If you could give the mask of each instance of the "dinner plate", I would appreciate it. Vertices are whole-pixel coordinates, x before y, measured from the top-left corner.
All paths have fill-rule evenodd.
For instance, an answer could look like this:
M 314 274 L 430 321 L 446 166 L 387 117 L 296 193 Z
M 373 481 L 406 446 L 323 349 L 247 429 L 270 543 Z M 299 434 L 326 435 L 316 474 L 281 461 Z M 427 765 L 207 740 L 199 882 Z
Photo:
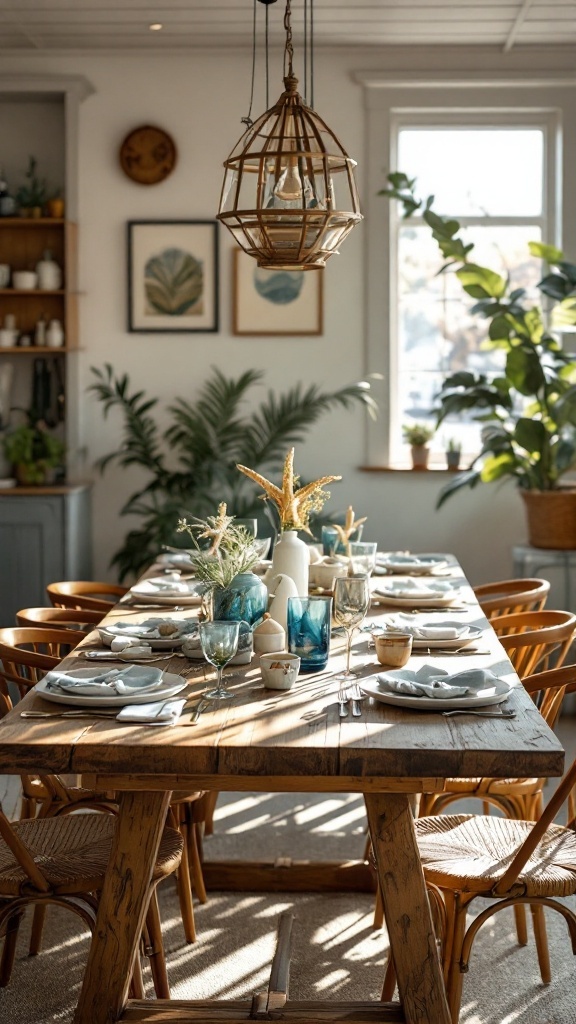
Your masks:
M 377 567 L 384 568 L 388 571 L 397 574 L 402 574 L 414 576 L 424 575 L 428 575 L 439 569 L 447 567 L 448 563 L 447 559 L 440 556 L 430 555 L 415 556 L 413 561 L 406 556 L 397 560 L 393 557 L 382 556 L 377 556 Z
M 183 581 L 171 590 L 169 582 L 166 578 L 159 577 L 145 580 L 133 586 L 130 591 L 130 595 L 137 598 L 138 602 L 157 605 L 184 606 L 200 604 L 202 595 L 204 591 L 204 585 L 196 581 Z
M 156 562 L 167 567 L 171 567 L 181 569 L 192 569 L 194 565 L 193 560 L 188 552 L 182 551 L 184 552 L 166 552 L 161 554 L 156 558 Z
M 34 691 L 45 700 L 56 703 L 85 707 L 125 706 L 131 704 L 141 704 L 166 699 L 178 693 L 187 685 L 185 680 L 180 676 L 165 672 L 162 682 L 157 688 L 140 693 L 118 695 L 114 696 L 94 696 L 66 693 L 59 693 L 47 688 L 46 677 L 34 686 Z
M 475 627 L 470 627 L 469 631 L 464 636 L 452 639 L 441 639 L 419 638 L 414 637 L 412 645 L 413 649 L 428 649 L 432 650 L 436 648 L 447 650 L 459 649 L 481 638 L 482 634 L 482 630 Z
M 97 627 L 99 635 L 104 643 L 110 646 L 113 640 L 125 637 L 134 637 L 148 643 L 155 650 L 180 648 L 187 636 L 196 631 L 197 627 L 197 620 L 179 620 L 166 617 L 147 618 L 144 622 L 132 623 L 126 621 L 110 624 L 104 627 Z M 152 628 L 163 624 L 176 624 L 179 628 L 178 634 L 162 637 L 153 637 L 145 627 Z
M 438 595 L 427 597 L 418 596 L 418 591 L 412 596 L 399 597 L 374 591 L 371 594 L 372 603 L 385 604 L 394 607 L 401 607 L 438 608 L 446 607 L 456 602 L 458 598 L 457 594 L 452 593 Z
M 498 680 L 493 684 L 471 696 L 441 699 L 440 698 L 418 697 L 402 694 L 389 693 L 381 689 L 378 682 L 370 682 L 370 680 L 359 680 L 359 686 L 363 692 L 381 702 L 386 704 L 418 710 L 439 711 L 461 708 L 465 709 L 499 704 L 506 700 L 512 688 L 509 684 L 502 680 Z

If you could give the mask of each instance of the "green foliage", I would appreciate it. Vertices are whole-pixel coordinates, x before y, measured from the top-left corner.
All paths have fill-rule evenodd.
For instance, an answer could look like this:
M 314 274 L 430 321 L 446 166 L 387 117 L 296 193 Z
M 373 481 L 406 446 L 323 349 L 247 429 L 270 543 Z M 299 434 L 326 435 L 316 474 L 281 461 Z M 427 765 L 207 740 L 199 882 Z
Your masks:
M 138 465 L 147 472 L 148 482 L 129 497 L 120 514 L 140 517 L 140 527 L 130 530 L 112 560 L 122 580 L 146 566 L 163 546 L 178 544 L 176 525 L 186 512 L 197 518 L 206 518 L 221 501 L 238 518 L 258 517 L 260 532 L 271 533 L 265 507 L 251 482 L 235 468 L 239 462 L 261 472 L 280 471 L 288 448 L 305 440 L 310 426 L 331 410 L 339 408 L 349 410 L 360 403 L 373 413 L 376 406 L 367 382 L 354 383 L 333 392 L 324 392 L 316 385 L 298 385 L 279 395 L 269 390 L 264 400 L 250 413 L 242 408 L 251 390 L 264 377 L 261 371 L 249 369 L 233 380 L 216 368 L 204 384 L 194 404 L 178 397 L 169 408 L 173 422 L 162 434 L 152 414 L 159 401 L 139 391 L 132 392 L 127 375 L 117 377 L 110 363 L 102 369 L 91 368 L 96 380 L 88 389 L 102 402 L 105 415 L 115 408 L 123 417 L 122 441 L 118 448 L 98 461 L 101 472 L 112 464 L 125 468 Z
M 227 523 L 221 534 L 217 549 L 213 554 L 213 549 L 202 550 L 198 542 L 202 537 L 206 537 L 218 523 L 217 516 L 208 516 L 205 520 L 197 519 L 190 521 L 183 519 L 179 521 L 178 533 L 187 532 L 193 540 L 194 548 L 191 552 L 194 561 L 195 575 L 205 586 L 207 591 L 212 591 L 217 588 L 228 588 L 237 575 L 251 571 L 260 559 L 253 538 L 247 530 L 233 521 Z
M 41 484 L 45 482 L 47 470 L 60 466 L 64 462 L 65 452 L 65 444 L 53 434 L 43 429 L 29 417 L 29 422 L 18 427 L 6 434 L 3 439 L 2 444 L 5 456 L 12 465 L 20 468 L 20 474 L 27 483 L 34 484 Z
M 576 328 L 576 265 L 566 262 L 562 251 L 553 246 L 538 242 L 529 243 L 531 254 L 548 262 L 549 270 L 537 286 L 547 301 L 546 312 L 526 300 L 523 288 L 512 289 L 509 280 L 469 259 L 473 245 L 465 245 L 459 235 L 460 223 L 440 216 L 433 211 L 433 195 L 424 201 L 414 195 L 415 180 L 397 172 L 388 176 L 390 187 L 379 192 L 402 203 L 404 218 L 418 212 L 430 228 L 446 262 L 440 272 L 453 269 L 465 292 L 477 300 L 471 311 L 487 321 L 487 337 L 483 347 L 501 349 L 506 353 L 504 375 L 492 377 L 461 371 L 446 377 L 439 393 L 438 426 L 449 416 L 472 411 L 483 425 L 481 452 L 469 467 L 441 490 L 437 506 L 461 488 L 512 477 L 522 489 L 553 490 L 559 487 L 563 475 L 576 467 L 576 360 L 565 352 L 551 330 Z
M 419 423 L 405 424 L 402 428 L 403 437 L 410 445 L 418 447 L 426 445 L 429 440 L 434 436 L 434 430 L 425 424 Z
M 25 174 L 26 183 L 18 188 L 16 195 L 17 202 L 20 207 L 25 208 L 42 207 L 46 201 L 48 194 L 46 180 L 38 177 L 36 173 L 37 163 L 36 159 L 30 155 L 29 160 L 28 168 Z

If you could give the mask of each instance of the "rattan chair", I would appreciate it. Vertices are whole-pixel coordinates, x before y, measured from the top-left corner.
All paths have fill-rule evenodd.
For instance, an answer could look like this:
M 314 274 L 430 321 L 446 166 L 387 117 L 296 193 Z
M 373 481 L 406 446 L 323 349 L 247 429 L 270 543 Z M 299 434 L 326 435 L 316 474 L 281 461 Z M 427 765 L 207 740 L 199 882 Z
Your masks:
M 46 589 L 50 602 L 56 607 L 102 611 L 102 618 L 118 602 L 119 598 L 125 595 L 128 589 L 119 585 L 104 582 L 82 581 L 64 581 L 49 584 Z
M 443 964 L 449 1004 L 454 1024 L 458 1022 L 463 976 L 467 971 L 472 945 L 479 929 L 486 920 L 501 909 L 529 904 L 534 916 L 535 935 L 539 936 L 544 907 L 555 910 L 564 916 L 568 926 L 573 950 L 576 955 L 576 914 L 557 899 L 576 894 L 576 820 L 570 819 L 567 828 L 551 824 L 576 783 L 576 760 L 536 823 L 489 816 L 459 815 L 442 815 L 417 819 L 415 827 L 426 880 L 442 894 L 446 913 L 446 924 L 443 939 Z M 466 915 L 473 900 L 478 896 L 497 901 L 478 915 L 470 926 L 466 929 Z M 544 945 L 541 934 L 538 949 L 542 976 L 549 974 L 549 963 L 540 959 L 547 956 L 544 932 Z
M 473 588 L 474 592 L 483 611 L 487 618 L 491 619 L 497 616 L 523 611 L 538 611 L 544 608 L 550 589 L 550 582 L 544 579 L 532 578 L 520 578 L 479 585 Z
M 0 714 L 5 713 L 11 706 L 8 682 L 15 684 L 21 697 L 49 670 L 56 667 L 61 659 L 78 643 L 79 635 L 77 631 L 60 629 L 21 628 L 0 630 L 0 695 L 3 699 Z M 183 926 L 187 943 L 195 942 L 196 936 L 193 908 L 193 889 L 203 904 L 207 899 L 201 864 L 201 835 L 203 818 L 206 812 L 201 792 L 175 794 L 170 811 L 170 823 L 181 832 L 184 844 L 182 860 L 176 875 Z M 116 813 L 117 807 L 113 793 L 94 793 L 80 786 L 71 785 L 59 775 L 44 775 L 36 777 L 21 775 L 22 793 L 21 817 L 62 815 L 81 808 Z M 35 953 L 39 947 L 43 925 L 42 916 L 39 912 L 35 917 L 30 952 Z
M 562 665 L 568 653 L 576 631 L 576 617 L 573 613 L 564 611 L 543 610 L 531 612 L 522 612 L 496 617 L 490 623 L 493 628 L 520 678 L 524 679 L 533 673 L 547 669 L 553 665 L 557 667 Z
M 102 619 L 101 611 L 71 609 L 48 606 L 21 609 L 16 614 L 16 621 L 18 626 L 27 627 L 50 628 L 65 628 L 77 631 L 78 641 L 92 631 Z
M 5 987 L 9 982 L 14 961 L 19 926 L 26 907 L 44 908 L 52 904 L 67 908 L 77 914 L 90 929 L 94 930 L 98 893 L 102 889 L 115 827 L 114 820 L 106 816 L 85 813 L 56 818 L 24 820 L 11 824 L 0 807 L 0 935 L 4 933 L 4 945 L 0 962 L 0 986 Z M 182 853 L 182 838 L 177 830 L 166 828 L 163 834 L 150 888 L 150 902 L 146 923 L 145 953 L 149 956 L 157 997 L 170 998 L 155 888 L 160 880 L 177 869 Z M 139 958 L 135 960 L 132 988 L 136 998 L 144 998 Z

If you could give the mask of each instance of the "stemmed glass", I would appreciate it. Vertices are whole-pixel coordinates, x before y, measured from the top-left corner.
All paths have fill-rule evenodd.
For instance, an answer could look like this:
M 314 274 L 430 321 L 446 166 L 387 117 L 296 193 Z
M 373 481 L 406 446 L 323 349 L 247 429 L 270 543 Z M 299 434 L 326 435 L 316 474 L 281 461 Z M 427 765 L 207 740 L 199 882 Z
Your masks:
M 225 688 L 222 684 L 222 675 L 224 667 L 236 655 L 238 644 L 240 623 L 236 621 L 230 621 L 214 620 L 216 621 L 201 622 L 199 626 L 199 632 L 203 654 L 207 661 L 216 667 L 217 673 L 217 683 L 216 688 L 205 693 L 205 697 L 212 699 L 223 699 L 232 697 L 233 693 Z
M 341 577 L 337 577 L 334 582 L 334 595 L 333 616 L 335 621 L 345 629 L 347 637 L 346 668 L 341 677 L 347 679 L 354 678 L 355 674 L 350 667 L 352 641 L 353 633 L 363 620 L 369 608 L 370 602 L 370 594 L 369 577 L 363 574 Z

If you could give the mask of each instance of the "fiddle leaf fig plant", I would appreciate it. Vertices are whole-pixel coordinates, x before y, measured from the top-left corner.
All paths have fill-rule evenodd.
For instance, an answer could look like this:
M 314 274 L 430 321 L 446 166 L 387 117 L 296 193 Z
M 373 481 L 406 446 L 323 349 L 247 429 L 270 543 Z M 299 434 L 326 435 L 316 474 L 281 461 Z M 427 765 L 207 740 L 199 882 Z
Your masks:
M 389 187 L 379 193 L 402 203 L 405 219 L 417 212 L 429 227 L 445 260 L 440 272 L 453 271 L 465 292 L 475 301 L 471 311 L 487 321 L 484 349 L 501 349 L 505 355 L 504 371 L 491 376 L 459 370 L 445 378 L 438 396 L 437 425 L 456 414 L 472 413 L 481 424 L 481 451 L 468 468 L 441 490 L 437 505 L 462 488 L 512 477 L 522 490 L 552 491 L 561 488 L 563 476 L 576 467 L 576 358 L 563 350 L 555 332 L 576 329 L 576 265 L 566 261 L 561 249 L 539 242 L 530 243 L 530 253 L 548 264 L 549 270 L 537 286 L 544 299 L 542 306 L 528 299 L 525 289 L 512 287 L 508 278 L 475 263 L 472 257 L 473 244 L 464 244 L 457 219 L 441 217 L 433 209 L 434 196 L 420 200 L 415 193 L 415 180 L 398 171 L 388 176 Z
M 260 383 L 264 373 L 250 368 L 233 380 L 215 368 L 201 388 L 194 403 L 177 397 L 169 408 L 172 424 L 162 432 L 152 414 L 159 400 L 147 397 L 142 390 L 131 390 L 128 375 L 117 376 L 109 363 L 103 369 L 91 368 L 96 381 L 88 389 L 103 405 L 105 415 L 116 409 L 123 418 L 122 440 L 118 448 L 101 458 L 97 465 L 103 472 L 111 463 L 126 469 L 136 465 L 147 472 L 148 481 L 128 498 L 121 510 L 121 515 L 138 516 L 142 525 L 130 530 L 112 560 L 122 580 L 146 567 L 164 546 L 183 544 L 176 525 L 187 513 L 196 521 L 207 518 L 222 501 L 237 518 L 258 518 L 260 531 L 270 535 L 273 531 L 266 509 L 250 481 L 235 468 L 240 462 L 266 474 L 281 469 L 287 448 L 304 441 L 310 426 L 331 410 L 342 408 L 349 410 L 360 404 L 373 414 L 376 407 L 367 380 L 351 384 L 331 392 L 322 390 L 316 385 L 296 385 L 280 395 L 270 390 L 260 404 L 249 411 L 243 407 L 253 388 Z

